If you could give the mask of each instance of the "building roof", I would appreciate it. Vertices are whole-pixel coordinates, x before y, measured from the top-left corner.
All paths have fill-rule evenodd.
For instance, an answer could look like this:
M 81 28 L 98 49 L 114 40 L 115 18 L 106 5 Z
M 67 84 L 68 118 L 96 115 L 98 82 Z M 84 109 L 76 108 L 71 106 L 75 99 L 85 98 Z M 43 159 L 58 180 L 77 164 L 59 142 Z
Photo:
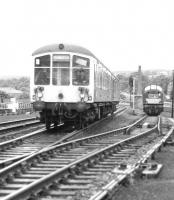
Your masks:
M 0 91 L 4 92 L 8 94 L 22 94 L 23 92 L 19 90 L 13 89 L 15 88 L 7 87 L 0 87 Z

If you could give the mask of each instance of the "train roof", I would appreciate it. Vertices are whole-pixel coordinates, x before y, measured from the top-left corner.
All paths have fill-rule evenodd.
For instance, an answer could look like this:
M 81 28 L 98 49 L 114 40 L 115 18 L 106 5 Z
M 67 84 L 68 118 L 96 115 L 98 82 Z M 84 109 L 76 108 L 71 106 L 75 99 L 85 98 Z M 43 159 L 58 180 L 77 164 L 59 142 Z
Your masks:
M 100 62 L 105 68 L 107 68 L 108 71 L 117 79 L 119 78 L 113 74 L 97 57 L 87 49 L 83 47 L 75 45 L 65 44 L 50 44 L 52 45 L 47 45 L 40 48 L 36 50 L 32 53 L 32 56 L 35 56 L 43 53 L 62 52 L 67 52 L 78 53 L 93 57 L 94 58 Z
M 146 89 L 143 90 L 147 91 L 152 90 L 157 90 L 161 92 L 162 92 L 162 88 L 160 86 L 156 85 L 150 85 L 144 88 Z
M 64 51 L 68 52 L 79 53 L 84 54 L 88 56 L 92 56 L 92 57 L 96 58 L 89 50 L 83 47 L 75 45 L 63 44 L 54 44 L 50 45 L 44 46 L 34 51 L 32 55 L 34 56 L 39 54 L 51 52 L 64 52 Z

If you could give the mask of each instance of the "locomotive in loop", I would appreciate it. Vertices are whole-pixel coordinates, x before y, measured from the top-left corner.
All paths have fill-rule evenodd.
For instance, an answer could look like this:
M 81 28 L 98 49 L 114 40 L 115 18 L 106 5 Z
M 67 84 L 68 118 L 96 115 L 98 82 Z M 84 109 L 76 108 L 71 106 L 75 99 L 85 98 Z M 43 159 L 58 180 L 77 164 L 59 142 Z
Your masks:
M 164 95 L 163 91 L 161 87 L 157 85 L 150 85 L 146 87 L 145 88 L 143 94 L 143 110 L 146 114 L 151 115 L 159 115 L 162 111 L 163 113 L 164 96 Z
M 63 44 L 55 44 L 42 47 L 33 52 L 33 58 L 34 64 L 31 80 L 31 100 L 35 111 L 39 111 L 41 122 L 45 123 L 48 130 L 53 123 L 55 127 L 60 124 L 71 124 L 74 126 L 82 128 L 93 122 L 107 116 L 110 112 L 111 114 L 116 110 L 116 106 L 119 102 L 120 94 L 119 79 L 106 67 L 88 50 L 82 47 L 73 45 Z

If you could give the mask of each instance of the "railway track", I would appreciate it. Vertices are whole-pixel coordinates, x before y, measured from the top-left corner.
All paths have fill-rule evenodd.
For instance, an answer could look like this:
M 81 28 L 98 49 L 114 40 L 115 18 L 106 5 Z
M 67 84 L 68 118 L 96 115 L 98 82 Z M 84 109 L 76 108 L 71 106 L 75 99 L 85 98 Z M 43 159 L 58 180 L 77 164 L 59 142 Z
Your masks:
M 42 192 L 44 187 L 44 191 L 48 191 L 47 187 L 51 186 L 54 181 L 58 184 L 62 184 L 65 180 L 66 184 L 59 188 L 56 199 L 64 199 L 69 196 L 74 196 L 80 188 L 85 190 L 89 189 L 88 184 L 90 181 L 94 181 L 95 177 L 100 173 L 110 169 L 114 166 L 120 164 L 124 158 L 126 158 L 133 154 L 142 144 L 137 144 L 134 142 L 143 138 L 145 144 L 156 137 L 156 126 L 149 131 L 133 136 L 122 134 L 119 133 L 124 133 L 128 127 L 126 127 L 116 130 L 81 139 L 75 140 L 47 148 L 24 159 L 0 171 L 0 185 L 1 183 L 0 192 L 0 199 L 27 199 L 31 195 L 31 191 Z M 95 165 L 96 159 L 103 158 L 103 159 L 113 151 L 115 155 L 108 158 L 101 165 L 91 171 L 81 172 L 82 169 L 86 169 L 91 166 Z M 72 177 L 78 175 L 78 177 L 72 180 L 68 180 L 68 177 Z M 105 168 L 100 170 L 103 164 Z M 68 187 L 64 186 L 68 183 Z M 79 177 L 78 172 L 81 173 Z M 79 171 L 79 166 L 81 170 Z M 48 194 L 49 196 L 53 194 Z
M 63 132 L 61 135 L 60 131 L 58 135 L 54 130 L 54 133 L 49 132 L 49 134 L 44 127 L 40 129 L 20 137 L 13 139 L 0 143 L 0 168 L 4 168 L 3 167 L 8 165 L 15 161 L 25 157 L 37 151 L 38 151 L 47 146 L 51 146 L 55 141 L 59 142 L 59 141 L 62 138 L 68 133 Z
M 36 117 L 32 117 L 30 118 L 15 120 L 14 120 L 3 122 L 0 123 L 0 129 L 6 127 L 8 127 L 12 125 L 19 124 L 23 124 L 23 123 L 36 120 Z
M 134 165 L 130 165 L 129 168 L 121 170 L 118 173 L 118 169 L 115 170 L 113 176 L 107 184 L 100 188 L 98 192 L 89 199 L 90 200 L 109 200 L 116 199 L 118 195 L 120 184 L 132 182 L 132 178 L 136 173 L 137 169 L 139 171 L 138 173 L 146 167 L 147 167 L 152 164 L 155 164 L 155 157 L 156 153 L 161 151 L 161 148 L 170 142 L 173 137 L 174 131 L 173 121 L 168 119 L 167 121 L 166 118 L 163 118 L 163 122 L 161 127 L 162 133 L 160 130 L 159 134 L 161 135 L 154 144 L 148 144 L 150 145 L 146 148 L 146 152 L 143 148 L 144 153 L 141 153 L 141 157 L 138 158 Z M 153 178 L 157 172 L 160 168 L 160 164 L 162 166 L 160 163 L 159 166 L 153 170 L 152 168 L 152 170 Z M 117 177 L 113 177 L 115 173 Z
M 44 127 L 44 125 L 40 123 L 40 121 L 33 117 L 34 118 L 30 118 L 19 120 L 9 121 L 1 123 L 0 126 L 0 143 L 16 138 L 27 134 L 27 133 Z M 122 107 L 124 106 L 120 107 L 119 107 L 115 114 L 120 114 L 126 110 L 126 107 Z M 86 128 L 83 129 L 86 130 L 93 126 L 93 123 Z M 109 116 L 101 120 L 101 122 L 111 117 Z M 99 121 L 98 121 L 94 123 L 94 125 L 99 123 Z
M 16 138 L 26 134 L 26 133 L 30 131 L 30 132 L 42 127 L 44 127 L 43 126 L 38 119 L 37 121 L 36 118 L 30 118 L 26 119 L 12 121 L 4 122 L 0 124 L 0 143 L 4 142 L 8 140 Z
M 83 128 L 83 130 L 78 131 L 74 133 L 72 131 L 72 134 L 68 134 L 70 135 L 64 137 L 63 139 L 62 137 L 62 141 L 69 141 L 81 138 L 88 136 L 94 135 L 95 134 L 91 134 L 95 128 L 97 128 L 101 123 L 102 125 L 102 122 L 109 120 L 114 116 L 112 115 L 110 115 L 104 118 L 99 121 L 97 121 L 91 124 L 87 127 Z M 128 108 L 124 106 L 120 106 L 122 107 L 119 107 L 117 111 L 113 114 L 117 116 L 123 114 L 127 109 Z M 140 120 L 142 120 L 141 118 Z M 57 144 L 56 142 L 55 144 Z M 134 123 L 133 124 L 134 126 Z
M 54 130 L 54 132 L 47 132 L 45 128 L 42 128 L 33 132 L 31 132 L 31 127 L 29 129 L 30 133 L 26 134 L 26 126 L 25 125 L 20 123 L 20 126 L 25 127 L 22 131 L 18 132 L 6 133 L 5 139 L 3 135 L 1 138 L 0 149 L 0 168 L 2 168 L 12 163 L 13 162 L 23 158 L 34 152 L 39 150 L 47 146 L 49 147 L 50 146 L 58 144 L 67 140 L 69 137 L 72 138 L 76 135 L 82 134 L 87 128 L 88 130 L 94 125 L 92 124 L 88 127 L 83 129 L 83 130 L 68 132 L 58 130 Z M 117 112 L 117 113 L 121 113 L 126 108 L 120 108 Z M 14 124 L 18 122 L 19 121 L 14 121 L 16 122 L 10 122 L 10 123 Z M 101 121 L 97 121 L 96 124 L 101 123 Z M 38 125 L 36 127 L 32 129 L 38 129 Z M 25 122 L 28 120 L 22 120 Z M 9 124 L 9 122 L 6 123 L 3 124 Z M 43 124 L 39 126 L 43 127 Z M 106 118 L 102 120 L 105 120 L 109 117 Z M 58 134 L 56 133 L 59 132 Z

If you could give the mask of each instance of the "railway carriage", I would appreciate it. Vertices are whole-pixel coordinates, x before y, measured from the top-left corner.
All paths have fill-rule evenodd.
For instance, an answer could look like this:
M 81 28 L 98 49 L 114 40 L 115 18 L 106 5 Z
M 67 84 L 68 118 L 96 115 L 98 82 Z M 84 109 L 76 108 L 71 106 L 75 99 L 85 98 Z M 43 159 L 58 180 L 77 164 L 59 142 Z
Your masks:
M 36 50 L 33 54 L 33 71 L 31 79 L 31 100 L 33 103 L 33 109 L 40 112 L 40 121 L 46 124 L 48 130 L 51 124 L 57 125 L 62 123 L 67 124 L 71 123 L 78 126 L 83 127 L 92 122 L 105 116 L 110 113 L 112 113 L 116 110 L 116 106 L 119 102 L 120 92 L 118 78 L 112 73 L 87 49 L 78 46 L 65 44 L 55 44 L 42 47 Z
M 164 97 L 163 91 L 161 87 L 156 85 L 151 85 L 147 86 L 144 90 L 143 97 L 143 111 L 149 115 L 158 115 L 163 111 Z

